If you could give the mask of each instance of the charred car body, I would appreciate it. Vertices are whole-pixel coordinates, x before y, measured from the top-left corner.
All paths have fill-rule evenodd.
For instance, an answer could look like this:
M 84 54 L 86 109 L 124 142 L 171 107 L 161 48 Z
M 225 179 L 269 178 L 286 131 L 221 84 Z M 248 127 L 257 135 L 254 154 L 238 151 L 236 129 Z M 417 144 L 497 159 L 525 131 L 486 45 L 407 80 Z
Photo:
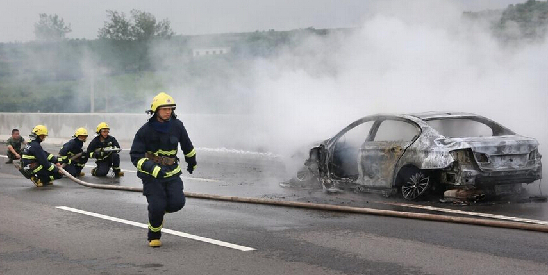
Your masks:
M 392 193 L 400 192 L 405 199 L 415 199 L 431 190 L 480 190 L 489 194 L 506 194 L 520 191 L 522 183 L 531 183 L 541 178 L 542 171 L 541 156 L 538 150 L 538 142 L 534 139 L 518 135 L 507 128 L 485 117 L 468 113 L 452 113 L 430 112 L 428 113 L 399 115 L 381 114 L 364 117 L 352 123 L 333 137 L 312 148 L 304 168 L 298 172 L 296 179 L 302 183 L 318 179 L 326 190 L 352 189 L 356 191 L 377 190 L 388 190 Z

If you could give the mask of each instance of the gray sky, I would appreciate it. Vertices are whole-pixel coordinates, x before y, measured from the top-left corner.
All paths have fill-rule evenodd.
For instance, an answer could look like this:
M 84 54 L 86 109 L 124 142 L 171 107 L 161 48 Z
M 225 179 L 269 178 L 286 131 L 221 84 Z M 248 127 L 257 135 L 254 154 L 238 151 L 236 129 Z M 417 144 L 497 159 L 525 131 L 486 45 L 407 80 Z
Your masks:
M 96 39 L 98 29 L 102 27 L 106 18 L 106 10 L 116 10 L 128 14 L 131 9 L 137 9 L 150 12 L 158 19 L 168 18 L 172 24 L 172 29 L 178 34 L 203 34 L 212 33 L 243 32 L 272 29 L 279 30 L 285 30 L 310 27 L 321 28 L 350 27 L 359 26 L 363 19 L 370 13 L 372 4 L 382 0 L 199 0 L 154 0 L 93 0 L 0 0 L 0 42 L 19 41 L 28 41 L 34 39 L 34 23 L 38 21 L 38 13 L 57 14 L 72 26 L 72 32 L 66 37 Z M 504 8 L 509 4 L 525 2 L 525 0 L 450 0 L 465 10 L 497 9 Z

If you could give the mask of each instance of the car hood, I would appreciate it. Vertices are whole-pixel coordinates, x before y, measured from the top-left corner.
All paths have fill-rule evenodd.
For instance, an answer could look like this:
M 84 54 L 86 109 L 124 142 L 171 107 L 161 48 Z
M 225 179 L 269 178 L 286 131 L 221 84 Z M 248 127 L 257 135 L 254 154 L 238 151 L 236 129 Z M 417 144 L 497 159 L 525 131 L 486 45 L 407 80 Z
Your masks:
M 452 138 L 446 139 L 455 143 L 451 147 L 458 149 L 471 148 L 474 152 L 487 154 L 490 155 L 506 155 L 527 154 L 538 147 L 538 143 L 537 139 L 516 135 L 507 135 L 503 136 L 483 137 Z

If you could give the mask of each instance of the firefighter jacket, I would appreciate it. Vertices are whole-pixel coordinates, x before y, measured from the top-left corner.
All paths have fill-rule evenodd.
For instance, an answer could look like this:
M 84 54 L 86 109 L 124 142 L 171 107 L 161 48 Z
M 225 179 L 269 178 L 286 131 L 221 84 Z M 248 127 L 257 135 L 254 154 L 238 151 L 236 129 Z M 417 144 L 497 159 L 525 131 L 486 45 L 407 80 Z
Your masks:
M 60 158 L 64 162 L 75 165 L 75 166 L 84 167 L 87 160 L 87 155 L 83 151 L 82 146 L 83 148 L 83 142 L 76 137 L 65 143 L 59 152 Z M 81 157 L 71 160 L 76 155 L 82 153 Z
M 185 156 L 185 159 L 188 164 L 196 165 L 196 152 L 185 128 L 182 122 L 174 117 L 168 121 L 162 123 L 158 122 L 155 116 L 154 116 L 139 129 L 135 135 L 130 152 L 131 160 L 138 170 L 137 176 L 144 181 L 155 179 L 160 180 L 168 180 L 181 174 L 181 168 L 177 156 L 179 144 Z M 156 158 L 161 157 L 172 158 L 177 161 L 170 165 L 158 163 L 148 158 L 152 155 Z
M 31 169 L 30 172 L 34 174 L 44 169 L 45 169 L 51 172 L 58 172 L 58 168 L 53 164 L 59 162 L 58 158 L 44 150 L 41 146 L 39 137 L 29 142 L 22 152 L 22 167 L 26 167 L 28 164 Z
M 87 148 L 87 154 L 89 158 L 95 158 L 99 161 L 102 161 L 106 159 L 110 156 L 112 152 L 103 152 L 97 149 L 103 149 L 109 147 L 113 147 L 120 148 L 119 144 L 115 138 L 109 135 L 107 137 L 104 141 L 99 140 L 102 136 L 98 135 L 91 141 Z

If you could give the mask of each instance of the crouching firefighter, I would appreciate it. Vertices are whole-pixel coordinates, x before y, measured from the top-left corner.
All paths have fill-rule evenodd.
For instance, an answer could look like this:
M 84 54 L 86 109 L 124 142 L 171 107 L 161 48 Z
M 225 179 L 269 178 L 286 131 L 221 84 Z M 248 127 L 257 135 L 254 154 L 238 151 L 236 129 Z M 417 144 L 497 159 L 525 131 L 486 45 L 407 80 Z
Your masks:
M 44 151 L 40 143 L 47 139 L 48 131 L 45 125 L 38 125 L 34 127 L 30 136 L 31 142 L 29 142 L 22 152 L 22 162 L 20 167 L 20 171 L 25 177 L 30 179 L 38 187 L 53 184 L 53 180 L 62 178 L 62 175 L 57 166 L 61 166 L 57 157 Z
M 188 172 L 192 174 L 196 166 L 196 153 L 182 122 L 176 118 L 174 111 L 176 107 L 174 99 L 165 93 L 161 93 L 155 96 L 151 105 L 151 110 L 146 112 L 153 115 L 137 132 L 134 138 L 130 152 L 131 160 L 138 170 L 137 176 L 143 181 L 143 195 L 147 197 L 149 222 L 148 237 L 149 247 L 161 247 L 160 237 L 165 213 L 177 212 L 185 206 L 185 197 L 183 191 L 183 183 L 180 177 L 181 169 L 177 155 L 179 143 L 184 154 Z
M 88 158 L 96 158 L 97 167 L 93 168 L 91 172 L 92 176 L 106 176 L 112 166 L 115 177 L 124 176 L 124 172 L 121 171 L 120 166 L 120 158 L 119 153 L 121 149 L 119 144 L 115 138 L 109 135 L 110 129 L 108 124 L 104 122 L 101 122 L 96 129 L 97 136 L 91 141 L 87 149 Z
M 89 157 L 84 152 L 82 148 L 84 143 L 88 136 L 88 131 L 84 128 L 78 128 L 75 132 L 73 139 L 64 144 L 59 153 L 61 159 L 65 162 L 64 169 L 72 175 L 76 177 L 83 176 L 86 174 L 81 172 L 85 165 Z

